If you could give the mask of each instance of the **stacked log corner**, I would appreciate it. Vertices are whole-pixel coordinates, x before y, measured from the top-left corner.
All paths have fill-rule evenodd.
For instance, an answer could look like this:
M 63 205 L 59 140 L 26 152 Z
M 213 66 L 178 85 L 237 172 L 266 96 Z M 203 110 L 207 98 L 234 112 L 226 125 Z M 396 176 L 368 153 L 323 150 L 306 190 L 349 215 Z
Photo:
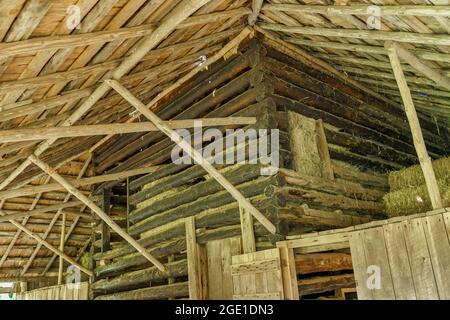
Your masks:
M 387 179 L 383 172 L 416 162 L 413 145 L 408 138 L 406 124 L 395 115 L 391 115 L 380 102 L 363 95 L 343 82 L 300 64 L 253 39 L 246 48 L 227 60 L 216 63 L 158 106 L 157 114 L 163 119 L 183 119 L 209 117 L 256 116 L 257 122 L 252 128 L 280 130 L 280 170 L 272 176 L 261 176 L 262 164 L 216 165 L 222 174 L 277 227 L 277 235 L 272 235 L 254 219 L 254 230 L 257 250 L 273 248 L 288 235 L 353 225 L 385 217 L 382 199 L 388 188 Z M 126 187 L 128 232 L 134 237 L 168 268 L 162 273 L 125 242 L 111 240 L 111 250 L 94 254 L 97 265 L 92 289 L 95 299 L 176 299 L 189 297 L 188 271 L 185 218 L 195 218 L 196 242 L 201 245 L 213 240 L 241 236 L 239 204 L 197 164 L 192 165 L 171 163 L 171 154 L 174 144 L 162 134 L 153 132 L 146 134 L 128 134 L 117 137 L 100 149 L 96 155 L 98 173 L 112 173 L 147 165 L 164 165 L 157 172 L 129 180 Z M 314 170 L 302 171 L 295 163 L 298 154 L 293 149 L 289 117 L 293 113 L 311 119 L 315 122 L 311 129 L 320 133 L 317 139 L 317 153 L 321 159 L 328 158 L 327 168 L 320 167 L 320 175 L 314 175 Z M 428 126 L 424 125 L 430 150 L 437 155 L 444 153 L 444 139 Z M 234 147 L 249 149 L 249 143 L 257 143 L 257 139 Z M 115 183 L 105 183 L 97 188 L 111 188 Z M 228 148 L 223 154 L 236 151 Z

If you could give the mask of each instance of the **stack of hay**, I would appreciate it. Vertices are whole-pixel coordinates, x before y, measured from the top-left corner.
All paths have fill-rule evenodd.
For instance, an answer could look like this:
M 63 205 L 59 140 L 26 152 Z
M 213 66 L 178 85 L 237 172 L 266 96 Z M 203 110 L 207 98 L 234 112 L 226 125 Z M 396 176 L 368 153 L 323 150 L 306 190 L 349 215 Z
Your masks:
M 422 171 L 420 165 L 417 165 L 397 171 L 391 172 L 389 175 L 390 192 L 384 196 L 384 202 L 387 214 L 391 217 L 411 214 L 425 212 L 432 209 L 430 200 Z M 433 166 L 438 183 L 444 207 L 450 206 L 450 157 L 433 161 Z

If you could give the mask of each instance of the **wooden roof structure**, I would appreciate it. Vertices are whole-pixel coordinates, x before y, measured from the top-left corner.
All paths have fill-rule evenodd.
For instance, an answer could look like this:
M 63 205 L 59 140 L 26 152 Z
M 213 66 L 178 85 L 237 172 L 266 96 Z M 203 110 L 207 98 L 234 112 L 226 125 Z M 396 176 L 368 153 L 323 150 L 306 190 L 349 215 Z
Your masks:
M 66 241 L 64 252 L 76 261 L 90 243 L 92 216 L 83 203 L 75 199 L 32 162 L 32 154 L 56 169 L 60 175 L 69 179 L 86 195 L 90 195 L 90 184 L 149 172 L 151 168 L 95 179 L 91 162 L 93 152 L 113 135 L 150 129 L 133 122 L 137 119 L 135 109 L 104 81 L 109 79 L 116 79 L 142 101 L 149 102 L 153 110 L 193 76 L 213 62 L 232 53 L 222 50 L 232 39 L 241 41 L 256 34 L 284 44 L 290 49 L 293 44 L 310 64 L 319 66 L 364 88 L 369 94 L 380 95 L 394 107 L 401 108 L 401 99 L 385 46 L 385 41 L 395 41 L 405 53 L 400 57 L 411 64 L 402 65 L 417 109 L 448 126 L 450 119 L 450 34 L 450 8 L 447 0 L 364 1 L 358 4 L 348 1 L 239 0 L 0 0 L 0 217 L 0 278 L 51 276 L 56 254 L 27 235 L 23 228 L 38 235 L 56 248 L 60 244 L 60 232 L 64 225 Z M 381 8 L 380 30 L 373 30 L 367 19 L 376 8 Z

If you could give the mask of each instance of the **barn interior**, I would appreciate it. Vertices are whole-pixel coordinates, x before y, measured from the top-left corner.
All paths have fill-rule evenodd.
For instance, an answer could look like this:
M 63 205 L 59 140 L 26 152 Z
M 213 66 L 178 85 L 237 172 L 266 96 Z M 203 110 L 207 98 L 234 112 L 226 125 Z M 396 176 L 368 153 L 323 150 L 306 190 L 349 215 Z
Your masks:
M 450 299 L 450 3 L 446 0 L 358 0 L 4 0 L 0 0 L 0 299 L 35 300 L 149 300 L 156 299 L 235 300 L 248 299 L 281 300 L 318 299 L 325 300 Z

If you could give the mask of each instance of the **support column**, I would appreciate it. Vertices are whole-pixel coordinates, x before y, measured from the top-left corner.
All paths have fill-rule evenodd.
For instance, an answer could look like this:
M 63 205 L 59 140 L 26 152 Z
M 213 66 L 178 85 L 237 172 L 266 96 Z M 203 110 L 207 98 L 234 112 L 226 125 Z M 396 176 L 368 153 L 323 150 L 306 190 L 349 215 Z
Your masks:
M 110 250 L 110 229 L 106 222 L 102 220 L 101 223 L 101 251 L 102 253 L 106 252 Z M 107 188 L 102 190 L 102 210 L 109 216 L 110 216 L 111 208 L 111 189 Z
M 61 232 L 60 245 L 59 250 L 64 253 L 65 235 L 66 213 L 64 211 L 62 214 L 62 221 Z M 63 276 L 64 260 L 61 256 L 59 259 L 58 282 L 58 285 L 61 285 L 63 280 Z
M 406 81 L 396 49 L 392 42 L 386 42 L 385 44 L 391 64 L 399 89 L 403 102 L 407 118 L 410 126 L 414 144 L 419 160 L 424 176 L 433 209 L 437 209 L 442 208 L 442 201 L 432 163 L 427 151 L 419 121 L 410 91 Z

